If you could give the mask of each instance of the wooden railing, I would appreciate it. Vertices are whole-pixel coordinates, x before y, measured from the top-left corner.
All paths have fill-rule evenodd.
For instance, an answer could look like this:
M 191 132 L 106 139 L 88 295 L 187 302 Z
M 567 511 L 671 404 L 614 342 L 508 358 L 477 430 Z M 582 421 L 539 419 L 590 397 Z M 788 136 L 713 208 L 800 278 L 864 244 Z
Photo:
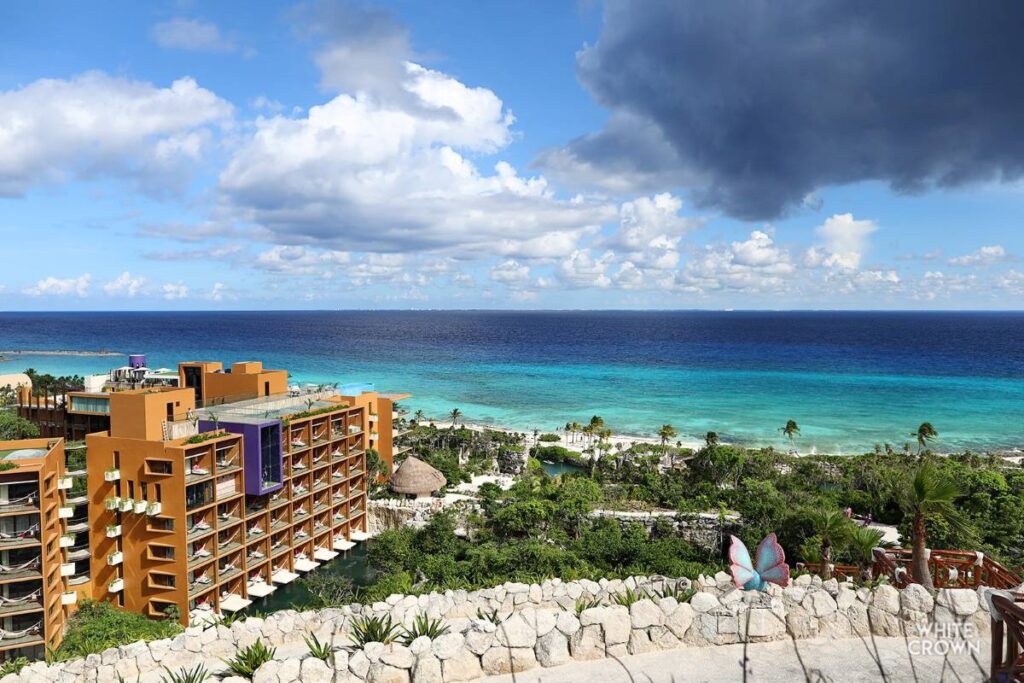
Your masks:
M 992 595 L 990 681 L 1014 682 L 1024 681 L 1024 654 L 1020 653 L 1024 645 L 1024 594 L 1016 594 Z
M 934 588 L 976 588 L 983 586 L 998 588 L 1015 588 L 1021 584 L 1021 578 L 1003 565 L 987 556 L 960 550 L 931 550 L 928 564 Z M 872 572 L 872 577 L 888 576 L 898 588 L 902 588 L 912 582 L 911 551 L 902 547 L 883 550 L 876 549 Z M 860 575 L 859 567 L 849 565 L 833 565 L 832 576 L 843 582 L 848 578 L 857 579 Z M 819 563 L 804 563 L 796 566 L 818 574 L 822 570 Z

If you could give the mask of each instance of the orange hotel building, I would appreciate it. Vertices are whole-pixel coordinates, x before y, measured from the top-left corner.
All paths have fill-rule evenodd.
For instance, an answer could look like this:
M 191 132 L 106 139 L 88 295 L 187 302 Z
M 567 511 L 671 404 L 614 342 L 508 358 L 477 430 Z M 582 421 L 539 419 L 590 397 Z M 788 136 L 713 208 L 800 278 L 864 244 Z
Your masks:
M 397 453 L 394 446 L 397 395 L 379 394 L 369 385 L 289 388 L 287 371 L 264 369 L 259 362 L 234 363 L 229 370 L 213 362 L 186 362 L 179 365 L 179 386 L 148 386 L 97 392 L 75 392 L 71 405 L 109 418 L 109 430 L 87 434 L 87 474 L 87 507 L 87 543 L 78 544 L 66 530 L 72 512 L 63 493 L 70 488 L 61 439 L 0 443 L 0 457 L 19 463 L 17 469 L 0 472 L 0 566 L 0 594 L 0 661 L 10 658 L 6 652 L 39 656 L 43 645 L 57 646 L 66 618 L 81 596 L 104 600 L 154 618 L 174 617 L 186 625 L 210 620 L 218 613 L 237 611 L 367 538 L 367 449 L 374 448 L 390 466 Z M 88 559 L 78 573 L 66 554 L 73 547 L 87 547 Z M 31 626 L 32 630 L 17 638 L 4 638 Z

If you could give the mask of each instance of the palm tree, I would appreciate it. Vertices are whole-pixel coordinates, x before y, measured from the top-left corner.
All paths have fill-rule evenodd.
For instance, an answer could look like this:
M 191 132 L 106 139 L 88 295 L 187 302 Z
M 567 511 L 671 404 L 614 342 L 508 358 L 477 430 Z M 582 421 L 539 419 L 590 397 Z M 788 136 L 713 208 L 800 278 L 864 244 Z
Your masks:
M 870 527 L 854 526 L 847 537 L 847 546 L 860 571 L 860 576 L 863 581 L 870 581 L 873 577 L 874 549 L 880 546 L 884 534 L 877 529 Z
M 454 430 L 456 423 L 462 415 L 461 411 L 457 408 L 454 408 L 450 411 L 449 416 L 452 421 L 451 429 Z
M 718 445 L 719 441 L 719 437 L 717 433 L 713 431 L 708 431 L 705 436 L 705 443 L 707 447 L 714 447 Z
M 663 424 L 658 431 L 658 435 L 661 441 L 661 444 L 664 448 L 671 439 L 677 436 L 677 432 L 671 424 Z
M 571 443 L 571 436 L 574 430 L 574 424 L 571 422 L 567 422 L 564 427 L 564 431 L 567 437 L 566 440 L 567 443 Z
M 916 432 L 910 434 L 910 436 L 916 437 L 918 448 L 918 453 L 921 454 L 928 445 L 930 441 L 938 437 L 938 433 L 930 422 L 923 422 L 918 428 Z
M 790 440 L 791 448 L 792 446 L 796 435 L 799 435 L 800 429 L 796 421 L 789 419 L 784 427 L 780 428 L 780 431 Z
M 834 544 L 842 543 L 846 539 L 851 522 L 842 511 L 835 509 L 823 510 L 819 509 L 810 511 L 808 517 L 813 531 L 821 540 L 821 575 L 823 579 L 831 579 L 831 570 L 832 548 Z
M 420 409 L 415 411 L 413 419 L 415 424 L 418 426 L 420 422 L 421 422 L 425 419 L 425 415 L 424 410 Z
M 911 564 L 913 580 L 933 592 L 934 587 L 928 566 L 928 560 L 926 556 L 927 540 L 926 520 L 931 519 L 942 519 L 951 530 L 970 535 L 973 531 L 955 506 L 955 500 L 960 494 L 960 489 L 955 482 L 943 476 L 927 461 L 918 465 L 912 477 L 904 480 L 901 503 L 905 514 L 912 516 L 912 555 Z

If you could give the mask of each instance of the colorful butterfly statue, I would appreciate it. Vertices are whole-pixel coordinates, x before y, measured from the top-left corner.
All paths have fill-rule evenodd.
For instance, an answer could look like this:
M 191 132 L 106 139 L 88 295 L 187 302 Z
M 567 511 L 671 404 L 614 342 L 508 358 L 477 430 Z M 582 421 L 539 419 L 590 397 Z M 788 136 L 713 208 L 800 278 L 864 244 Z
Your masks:
M 729 555 L 733 580 L 738 589 L 765 591 L 769 582 L 785 587 L 789 581 L 789 568 L 785 561 L 784 551 L 777 541 L 776 536 L 773 532 L 763 539 L 757 547 L 756 556 L 756 563 L 752 562 L 750 553 L 744 543 L 736 537 L 732 535 Z

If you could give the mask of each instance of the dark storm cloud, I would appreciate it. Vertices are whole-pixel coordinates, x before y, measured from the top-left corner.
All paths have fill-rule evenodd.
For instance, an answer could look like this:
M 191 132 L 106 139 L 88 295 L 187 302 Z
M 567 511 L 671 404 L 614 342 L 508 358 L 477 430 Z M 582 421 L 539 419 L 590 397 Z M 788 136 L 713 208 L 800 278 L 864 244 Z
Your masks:
M 542 156 L 538 163 L 557 176 L 593 183 L 601 176 L 612 189 L 629 181 L 642 188 L 667 182 L 691 188 L 697 201 L 747 219 L 775 218 L 819 187 L 865 180 L 883 180 L 902 192 L 975 181 L 1018 178 L 1024 166 L 1024 1 L 901 0 L 897 2 L 832 0 L 606 0 L 604 29 L 597 44 L 579 52 L 578 76 L 598 102 L 613 112 L 609 127 Z M 649 142 L 663 139 L 668 149 L 658 154 Z

